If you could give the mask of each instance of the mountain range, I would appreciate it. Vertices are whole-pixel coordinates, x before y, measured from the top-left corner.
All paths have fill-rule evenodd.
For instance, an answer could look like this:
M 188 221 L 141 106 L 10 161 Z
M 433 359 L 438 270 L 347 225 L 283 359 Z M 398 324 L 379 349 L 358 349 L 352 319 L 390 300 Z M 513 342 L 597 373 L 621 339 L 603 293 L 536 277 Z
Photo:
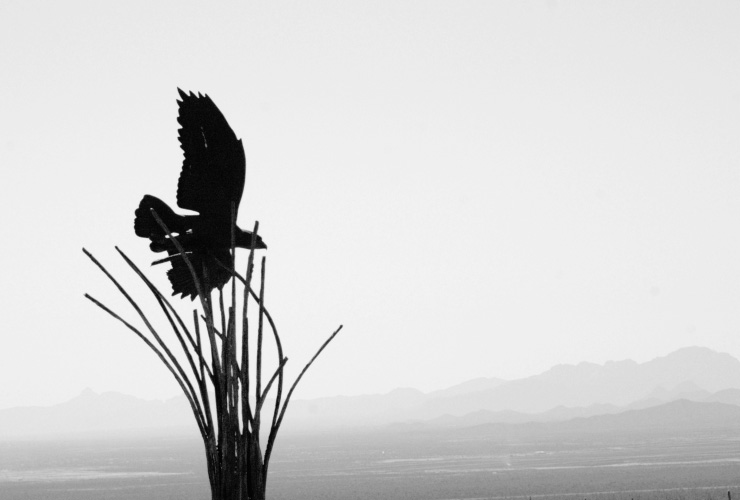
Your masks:
M 629 360 L 599 364 L 558 365 L 538 375 L 510 381 L 498 379 L 478 379 L 466 382 L 441 391 L 426 393 L 413 389 L 397 389 L 385 395 L 323 398 L 311 400 L 295 401 L 286 415 L 286 422 L 302 429 L 329 427 L 376 425 L 404 421 L 422 421 L 444 418 L 450 420 L 476 413 L 488 415 L 494 421 L 560 420 L 649 407 L 683 398 L 698 401 L 714 397 L 720 402 L 725 398 L 733 398 L 728 394 L 715 394 L 728 389 L 740 389 L 740 361 L 727 354 L 700 347 L 688 347 L 644 363 Z
M 725 418 L 740 417 L 740 361 L 727 354 L 700 347 L 688 347 L 644 363 L 622 361 L 597 364 L 559 365 L 535 376 L 509 381 L 493 378 L 478 378 L 441 390 L 427 393 L 407 388 L 397 389 L 383 395 L 345 396 L 293 401 L 285 417 L 284 432 L 301 432 L 409 425 L 429 429 L 534 424 L 616 427 L 633 421 L 655 420 L 664 411 L 684 416 L 693 425 L 716 425 Z M 23 407 L 0 410 L 0 438 L 82 436 L 157 433 L 197 435 L 197 429 L 185 397 L 178 397 L 165 401 L 149 401 L 113 392 L 97 394 L 87 388 L 80 396 L 62 404 L 46 407 Z

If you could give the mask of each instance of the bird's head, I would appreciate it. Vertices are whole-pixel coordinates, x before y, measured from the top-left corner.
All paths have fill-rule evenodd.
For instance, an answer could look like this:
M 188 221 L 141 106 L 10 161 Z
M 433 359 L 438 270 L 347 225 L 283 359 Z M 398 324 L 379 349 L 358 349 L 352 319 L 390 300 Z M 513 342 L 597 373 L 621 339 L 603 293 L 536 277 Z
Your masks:
M 236 241 L 236 246 L 242 248 L 251 249 L 253 244 L 253 238 L 254 240 L 254 249 L 266 249 L 267 247 L 263 241 L 260 235 L 256 235 L 256 240 L 254 234 L 248 231 L 240 230 L 242 229 L 237 228 Z

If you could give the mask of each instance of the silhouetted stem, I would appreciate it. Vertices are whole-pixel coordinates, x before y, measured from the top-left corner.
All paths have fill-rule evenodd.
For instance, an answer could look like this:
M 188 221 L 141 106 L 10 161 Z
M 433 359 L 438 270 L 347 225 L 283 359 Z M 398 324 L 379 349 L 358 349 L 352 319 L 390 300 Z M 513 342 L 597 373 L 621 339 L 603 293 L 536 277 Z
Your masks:
M 214 328 L 212 312 L 209 301 L 204 291 L 193 265 L 184 249 L 176 237 L 175 238 L 162 220 L 158 215 L 154 209 L 150 209 L 152 216 L 165 233 L 172 242 L 180 254 L 189 270 L 197 291 L 203 309 L 207 319 L 206 324 L 210 339 L 213 368 L 214 375 L 221 372 L 218 362 L 218 355 L 215 340 L 213 333 Z M 214 380 L 220 382 L 217 376 Z M 215 391 L 218 393 L 218 386 Z
M 261 261 L 260 296 L 259 306 L 257 347 L 256 360 L 256 374 L 255 401 L 260 402 L 261 394 L 262 360 L 263 323 L 264 313 L 265 274 L 266 270 L 265 260 L 264 256 Z M 259 435 L 260 417 L 260 411 L 255 411 L 254 425 L 255 427 L 255 434 Z
M 220 332 L 217 328 L 213 327 L 213 332 L 218 339 L 219 339 L 223 342 L 225 339 L 225 335 Z M 200 318 L 205 322 L 207 321 L 207 317 L 206 316 L 201 314 Z
M 197 342 L 197 347 L 196 351 L 200 362 L 200 371 L 201 379 L 204 379 L 204 370 L 208 370 L 208 368 L 203 352 L 201 341 L 200 329 L 197 312 L 194 308 L 193 313 L 194 328 Z M 213 421 L 210 406 L 210 401 L 207 387 L 204 383 L 201 389 L 201 397 L 203 401 L 205 415 L 209 431 L 210 429 L 209 435 L 213 435 Z M 209 371 L 210 378 L 212 386 L 214 383 L 214 377 Z
M 88 294 L 84 295 L 90 300 L 117 319 L 122 322 L 133 331 L 152 348 L 175 377 L 188 400 L 190 404 L 202 435 L 206 435 L 205 423 L 203 419 L 202 411 L 195 395 L 193 388 L 181 367 L 164 343 L 163 343 L 138 305 L 118 282 L 96 258 L 85 249 L 83 247 L 83 251 L 104 274 L 108 277 L 134 308 L 151 333 L 153 334 L 167 354 L 167 357 L 158 349 L 137 329 L 124 320 L 118 315 Z
M 197 383 L 198 391 L 194 388 L 189 376 L 138 305 L 108 271 L 88 252 L 83 249 L 88 256 L 114 284 L 138 314 L 154 340 L 150 340 L 138 329 L 91 296 L 85 297 L 130 329 L 152 349 L 174 377 L 189 402 L 205 446 L 209 479 L 215 500 L 263 500 L 269 463 L 275 440 L 294 391 L 307 370 L 341 330 L 341 326 L 324 342 L 295 379 L 283 401 L 284 368 L 288 360 L 283 354 L 281 341 L 275 324 L 265 305 L 266 258 L 262 257 L 259 295 L 250 286 L 254 270 L 254 256 L 259 226 L 255 224 L 245 279 L 236 272 L 235 237 L 236 209 L 232 204 L 231 267 L 216 262 L 231 273 L 231 304 L 227 307 L 222 288 L 218 291 L 218 309 L 221 331 L 215 327 L 212 295 L 208 268 L 203 263 L 202 278 L 198 276 L 188 255 L 176 237 L 172 235 L 153 209 L 151 213 L 179 253 L 162 261 L 182 258 L 188 267 L 202 306 L 211 355 L 211 367 L 206 358 L 204 340 L 201 335 L 198 309 L 193 310 L 194 337 L 171 303 L 129 258 L 116 246 L 118 253 L 150 290 L 168 322 L 187 359 L 192 375 Z M 248 309 L 250 296 L 259 306 L 254 375 L 254 408 L 250 404 L 250 362 Z M 265 318 L 272 329 L 279 364 L 263 388 L 263 347 Z M 260 445 L 261 414 L 270 391 L 276 384 L 277 392 L 264 457 Z M 236 303 L 236 280 L 244 284 L 241 349 L 241 365 L 238 354 Z M 215 403 L 212 407 L 207 383 L 209 379 L 214 389 Z
M 267 440 L 274 439 L 274 434 L 273 430 L 277 422 L 281 405 L 281 400 L 283 388 L 284 372 L 281 371 L 279 375 L 279 381 L 272 421 L 270 435 Z M 234 277 L 241 281 L 245 288 L 245 303 L 247 303 L 247 291 L 259 305 L 262 305 L 261 299 L 251 288 L 247 283 L 252 281 L 250 275 L 248 280 L 241 276 L 240 274 L 229 268 L 216 259 L 216 262 L 224 269 L 232 273 Z M 266 308 L 262 306 L 262 310 L 273 332 L 274 339 L 276 343 L 278 362 L 280 363 L 283 358 L 282 344 L 275 324 L 272 317 Z M 254 234 L 257 234 L 258 223 L 256 224 Z M 246 304 L 244 312 L 244 317 L 246 318 Z M 252 252 L 250 252 L 250 267 L 251 261 Z
M 193 347 L 200 361 L 205 361 L 199 348 L 196 348 L 195 342 L 187 328 L 177 312 L 163 294 L 159 290 L 143 273 L 140 269 L 120 248 L 116 246 L 117 251 L 126 262 L 145 283 L 158 301 L 170 323 L 179 341 L 184 352 L 188 358 L 191 368 L 198 379 L 198 372 L 195 367 L 190 351 L 185 344 L 184 340 L 179 331 L 173 323 L 168 312 L 172 313 Z M 206 368 L 211 378 L 214 376 L 206 364 Z
M 189 396 L 186 388 L 181 379 L 161 351 L 159 351 L 153 343 L 148 339 L 136 328 L 106 306 L 93 297 L 88 294 L 84 294 L 86 298 L 113 317 L 118 320 L 137 335 L 154 352 L 168 369 L 175 379 L 183 392 L 187 398 L 196 419 L 202 438 L 206 435 L 205 430 L 198 415 L 198 411 L 192 400 Z
M 174 367 L 175 367 L 190 391 L 185 394 L 193 400 L 199 411 L 199 415 L 202 417 L 202 411 L 194 390 L 186 374 L 177 360 L 155 330 L 146 316 L 138 305 L 128 293 L 97 259 L 85 249 L 83 247 L 83 251 L 114 284 L 117 288 L 128 301 L 138 314 L 154 338 L 164 351 Z
M 262 406 L 266 399 L 272 385 L 276 379 L 283 371 L 284 366 L 287 362 L 289 358 L 285 357 L 280 364 L 269 380 L 262 394 L 258 400 L 255 412 L 259 414 Z
M 265 454 L 265 468 L 264 473 L 266 478 L 267 467 L 276 435 L 282 422 L 285 412 L 287 408 L 293 392 L 307 370 L 324 349 L 342 329 L 344 325 L 340 325 L 336 331 L 326 340 L 303 369 L 292 385 L 287 395 L 279 416 L 277 421 L 273 428 L 275 436 L 271 436 L 272 439 L 268 441 Z

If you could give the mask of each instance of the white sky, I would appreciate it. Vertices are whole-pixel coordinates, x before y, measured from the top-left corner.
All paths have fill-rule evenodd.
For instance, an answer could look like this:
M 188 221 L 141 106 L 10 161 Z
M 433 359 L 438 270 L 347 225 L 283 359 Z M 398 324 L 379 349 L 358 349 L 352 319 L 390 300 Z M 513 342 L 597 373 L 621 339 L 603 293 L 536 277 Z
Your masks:
M 60 402 L 89 387 L 155 398 L 176 395 L 180 389 L 141 341 L 82 298 L 88 291 L 131 319 L 135 315 L 80 251 L 85 245 L 120 277 L 131 275 L 112 247 L 118 244 L 144 267 L 153 259 L 146 242 L 133 234 L 133 212 L 143 194 L 151 193 L 173 204 L 182 157 L 177 140 L 177 87 L 209 93 L 244 142 L 248 161 L 247 185 L 239 217 L 243 228 L 258 220 L 268 248 L 268 305 L 279 324 L 293 377 L 325 337 L 341 322 L 346 328 L 305 377 L 297 397 L 383 392 L 404 385 L 429 391 L 479 376 L 514 378 L 535 374 L 555 364 L 630 358 L 643 361 L 687 345 L 701 345 L 740 356 L 740 3 L 736 1 L 597 2 L 543 1 L 346 1 L 197 2 L 3 1 L 0 5 L 0 129 L 2 240 L 0 407 Z M 161 268 L 149 270 L 167 288 Z

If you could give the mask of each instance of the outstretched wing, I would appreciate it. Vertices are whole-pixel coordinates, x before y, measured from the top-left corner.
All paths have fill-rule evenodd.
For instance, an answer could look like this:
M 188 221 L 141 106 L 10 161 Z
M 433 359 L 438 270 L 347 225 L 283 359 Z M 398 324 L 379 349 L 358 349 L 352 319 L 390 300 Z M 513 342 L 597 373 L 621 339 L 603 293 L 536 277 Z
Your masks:
M 186 94 L 178 88 L 180 97 L 178 121 L 182 127 L 179 131 L 179 139 L 184 155 L 183 165 L 178 184 L 177 203 L 180 208 L 197 211 L 202 215 L 220 217 L 231 221 L 231 202 L 238 209 L 245 183 L 245 157 L 242 141 L 238 139 L 221 112 L 207 95 Z

